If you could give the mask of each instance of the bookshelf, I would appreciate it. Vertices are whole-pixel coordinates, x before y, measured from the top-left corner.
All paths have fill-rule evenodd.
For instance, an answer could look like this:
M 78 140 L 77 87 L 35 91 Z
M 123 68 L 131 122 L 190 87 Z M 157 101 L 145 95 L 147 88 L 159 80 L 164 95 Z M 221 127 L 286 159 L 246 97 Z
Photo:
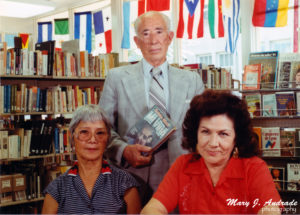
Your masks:
M 271 169 L 275 168 L 284 169 L 283 177 L 280 182 L 284 186 L 279 192 L 283 201 L 291 202 L 296 201 L 300 198 L 300 190 L 296 191 L 292 190 L 288 190 L 288 170 L 288 164 L 300 164 L 300 140 L 299 133 L 300 131 L 296 129 L 295 132 L 294 152 L 294 156 L 282 156 L 284 155 L 276 156 L 263 156 L 264 150 L 269 150 L 267 149 L 261 148 L 262 152 L 261 158 L 265 160 Z M 264 107 L 260 104 L 260 115 L 252 117 L 252 123 L 254 127 L 265 128 L 270 128 L 279 127 L 281 132 L 278 135 L 281 137 L 279 143 L 279 149 L 282 154 L 282 130 L 286 129 L 295 128 L 300 128 L 300 118 L 299 111 L 297 111 L 297 101 L 295 97 L 296 108 L 295 115 L 287 115 L 267 116 L 263 116 Z M 300 91 L 300 89 L 292 88 L 288 89 L 268 89 L 248 90 L 244 90 L 240 91 L 244 97 L 256 93 L 263 94 L 267 93 L 286 92 L 294 92 L 296 98 L 296 93 Z M 293 206 L 293 211 L 283 211 L 283 214 L 296 213 L 297 215 L 300 211 L 300 207 L 298 203 L 297 206 Z M 261 134 L 262 145 L 264 145 L 263 138 L 265 137 Z

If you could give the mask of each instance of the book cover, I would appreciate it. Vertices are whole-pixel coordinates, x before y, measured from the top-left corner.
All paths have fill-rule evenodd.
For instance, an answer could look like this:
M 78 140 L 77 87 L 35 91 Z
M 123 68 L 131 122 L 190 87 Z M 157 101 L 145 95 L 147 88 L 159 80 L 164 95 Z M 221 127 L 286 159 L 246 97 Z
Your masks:
M 275 93 L 276 97 L 276 101 L 277 105 L 278 116 L 292 116 L 296 115 L 296 109 L 294 93 L 293 91 L 289 92 L 277 92 Z
M 151 109 L 150 111 L 129 130 L 125 137 L 129 144 L 139 144 L 147 146 L 152 147 L 152 149 L 149 153 L 153 153 L 157 149 L 158 149 L 160 145 L 164 143 L 168 138 L 176 129 L 175 127 L 165 112 L 155 105 Z
M 263 116 L 271 117 L 278 116 L 277 109 L 277 104 L 276 97 L 275 93 L 270 93 L 272 94 L 264 94 L 263 93 L 262 98 Z
M 297 88 L 296 85 L 297 85 L 296 80 L 296 75 L 297 71 L 300 67 L 300 54 L 298 53 L 280 53 L 279 58 L 279 68 L 277 88 Z M 282 77 L 284 80 L 283 86 L 280 85 L 280 81 Z M 286 81 L 287 79 L 287 83 L 286 85 Z M 283 75 L 282 73 L 283 71 Z
M 254 117 L 261 116 L 261 94 L 259 93 L 254 93 L 252 94 L 246 94 L 244 98 L 247 103 L 248 109 L 249 112 L 251 117 Z
M 2 154 L 1 159 L 7 159 L 9 157 L 8 146 L 8 131 L 6 130 L 2 130 L 0 131 L 1 135 L 2 149 Z
M 256 90 L 260 89 L 260 83 L 262 67 L 262 64 L 255 64 L 253 65 L 245 65 L 244 69 L 243 80 L 242 89 L 245 90 Z
M 296 156 L 295 155 L 295 146 L 296 136 L 296 132 L 295 128 L 282 128 L 280 131 L 280 140 L 281 152 L 281 156 L 292 157 Z
M 288 180 L 287 186 L 287 190 L 294 191 L 300 191 L 300 163 L 288 163 L 287 166 L 287 182 Z
M 262 156 L 265 157 L 278 157 L 281 155 L 280 150 L 280 128 L 278 127 L 271 127 L 269 128 L 262 128 L 261 133 L 262 131 Z
M 300 116 L 300 92 L 295 92 L 296 100 L 296 110 L 297 116 Z
M 296 133 L 295 136 L 295 157 L 300 157 L 300 128 L 295 128 L 296 131 L 294 132 Z
M 282 89 L 290 88 L 289 87 L 290 76 L 291 66 L 291 62 L 280 62 L 278 78 L 277 84 L 277 88 Z
M 277 75 L 278 57 L 278 51 L 272 51 L 268 52 L 260 52 L 250 53 L 249 57 L 249 61 L 248 64 L 262 64 L 261 83 L 261 89 L 274 89 L 276 86 Z
M 273 178 L 276 189 L 280 191 L 280 190 L 284 190 L 285 188 L 284 189 L 285 175 L 285 168 L 283 167 L 269 167 L 269 169 Z
M 253 132 L 255 133 L 255 137 L 256 137 L 258 141 L 259 149 L 261 152 L 262 148 L 262 132 L 261 134 L 262 130 L 261 132 L 262 128 L 260 127 L 253 127 Z

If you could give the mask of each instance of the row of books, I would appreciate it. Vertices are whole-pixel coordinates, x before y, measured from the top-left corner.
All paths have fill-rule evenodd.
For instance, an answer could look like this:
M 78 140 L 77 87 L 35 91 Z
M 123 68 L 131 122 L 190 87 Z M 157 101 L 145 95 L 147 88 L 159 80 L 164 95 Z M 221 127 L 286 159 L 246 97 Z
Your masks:
M 256 133 L 258 140 L 260 149 L 261 149 L 263 158 L 264 157 L 300 157 L 300 128 L 291 128 L 269 127 L 254 127 L 254 132 Z
M 31 51 L 27 49 L 17 48 L 13 48 L 7 49 L 7 45 L 6 42 L 0 42 L 0 75 L 4 75 L 45 76 L 72 77 L 98 77 L 105 78 L 107 73 L 110 68 L 117 67 L 119 64 L 119 60 L 118 53 L 100 54 L 97 56 L 93 56 L 86 51 L 79 51 L 79 39 L 63 42 L 61 50 L 55 50 L 55 41 L 49 41 L 35 44 L 35 51 Z
M 0 194 L 1 192 L 1 204 L 13 201 L 17 201 L 32 200 L 36 198 L 42 198 L 42 189 L 44 188 L 43 175 L 44 173 L 42 169 L 39 169 L 37 164 L 31 163 L 23 163 L 16 166 L 12 173 L 8 173 L 5 169 L 0 177 L 0 185 L 5 187 L 5 189 L 1 189 Z
M 287 53 L 289 54 L 282 53 L 278 53 L 278 51 L 272 51 L 270 52 L 264 52 L 250 53 L 248 65 L 245 65 L 244 69 L 242 87 L 243 90 L 248 90 L 271 89 L 289 89 L 300 88 L 300 53 Z
M 26 128 L 18 128 L 13 131 L 3 130 L 0 131 L 0 151 L 1 159 L 16 159 L 23 158 L 36 155 L 44 155 L 54 153 L 53 148 L 53 138 L 54 130 L 55 126 L 52 121 L 26 121 Z
M 233 87 L 233 81 L 231 72 L 227 69 L 223 68 L 218 68 L 213 65 L 203 66 L 203 64 L 188 64 L 190 65 L 185 65 L 181 67 L 181 68 L 190 70 L 198 73 L 201 77 L 206 88 L 213 89 L 232 89 Z
M 282 91 L 284 92 L 266 93 L 268 92 L 262 93 L 249 93 L 242 95 L 247 103 L 249 112 L 252 117 L 256 117 L 263 116 L 267 117 L 288 116 L 300 116 L 300 92 L 288 91 Z
M 28 86 L 24 83 L 21 84 L 5 85 L 0 85 L 0 100 L 2 101 L 0 104 L 0 113 L 21 113 L 44 112 L 69 113 L 75 110 L 79 106 L 86 104 L 97 104 L 100 98 L 101 92 L 101 87 L 85 87 L 81 88 L 77 85 L 57 86 L 46 88 L 41 88 L 37 86 Z
M 300 164 L 298 163 L 287 163 L 286 167 L 275 167 L 273 166 L 269 167 L 269 169 L 273 178 L 275 185 L 278 190 L 298 191 L 300 192 Z

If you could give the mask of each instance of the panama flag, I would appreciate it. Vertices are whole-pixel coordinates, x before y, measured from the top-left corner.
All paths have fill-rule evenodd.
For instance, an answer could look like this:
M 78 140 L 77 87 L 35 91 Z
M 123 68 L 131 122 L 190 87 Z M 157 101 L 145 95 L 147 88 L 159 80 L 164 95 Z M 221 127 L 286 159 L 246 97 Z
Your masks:
M 108 7 L 104 9 L 93 14 L 94 23 L 95 35 L 95 39 L 96 49 L 98 49 L 100 54 L 101 53 L 110 53 L 112 49 L 112 33 L 111 12 L 110 7 Z
M 239 36 L 240 30 L 239 24 L 240 4 L 240 0 L 223 0 L 222 3 L 222 8 L 224 27 L 225 31 L 226 43 L 226 49 L 225 47 L 226 52 L 233 53 L 235 52 Z
M 88 53 L 91 53 L 91 41 L 92 23 L 92 19 L 91 12 L 82 12 L 80 13 L 76 13 L 74 14 L 75 18 L 74 35 L 75 39 L 79 39 L 80 45 L 80 51 L 88 50 Z
M 39 43 L 52 40 L 52 22 L 38 22 L 38 43 Z
M 210 33 L 212 38 L 224 37 L 223 14 L 222 16 L 222 0 L 209 0 L 208 7 L 208 17 L 209 27 Z
M 203 14 L 204 8 L 204 0 L 179 0 L 179 18 L 176 37 L 179 38 L 186 38 L 191 39 L 203 37 L 203 24 L 204 18 Z

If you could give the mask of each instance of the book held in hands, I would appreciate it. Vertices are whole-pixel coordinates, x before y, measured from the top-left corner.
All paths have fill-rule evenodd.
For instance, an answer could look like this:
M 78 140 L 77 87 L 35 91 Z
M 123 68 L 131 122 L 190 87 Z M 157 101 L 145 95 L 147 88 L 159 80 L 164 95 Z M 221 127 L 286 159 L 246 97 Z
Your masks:
M 130 144 L 138 144 L 148 146 L 153 149 L 148 153 L 150 154 L 159 148 L 169 137 L 176 129 L 174 125 L 170 119 L 165 112 L 158 107 L 159 106 L 154 105 L 149 112 L 145 114 L 143 118 L 136 123 L 128 132 L 125 137 L 129 145 Z

